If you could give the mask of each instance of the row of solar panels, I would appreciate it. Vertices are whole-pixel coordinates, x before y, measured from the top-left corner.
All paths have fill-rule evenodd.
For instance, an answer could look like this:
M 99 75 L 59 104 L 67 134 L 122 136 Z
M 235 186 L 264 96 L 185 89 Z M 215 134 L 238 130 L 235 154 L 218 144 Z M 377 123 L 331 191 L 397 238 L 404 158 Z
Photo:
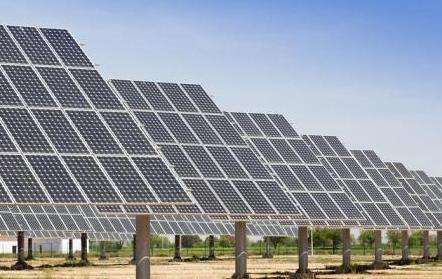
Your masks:
M 300 136 L 282 115 L 255 113 L 222 113 L 201 86 L 189 84 L 157 83 L 141 81 L 111 80 L 107 84 L 93 67 L 76 42 L 66 30 L 25 27 L 0 27 L 0 90 L 5 93 L 0 96 L 0 175 L 3 192 L 0 192 L 1 203 L 78 203 L 101 204 L 100 211 L 107 214 L 168 213 L 197 215 L 206 214 L 215 219 L 273 219 L 300 225 L 322 226 L 326 225 L 395 228 L 439 227 L 440 199 L 430 208 L 423 208 L 417 200 L 424 204 L 426 197 L 408 190 L 416 185 L 407 188 L 372 151 L 349 152 L 335 136 Z M 360 161 L 365 156 L 370 166 Z
M 78 238 L 82 232 L 88 233 L 88 238 L 94 240 L 124 240 L 131 239 L 135 233 L 135 219 L 125 215 L 100 215 L 96 209 L 90 206 L 34 205 L 21 205 L 17 206 L 0 206 L 0 235 L 15 237 L 17 231 L 25 231 L 27 237 L 40 238 Z M 226 221 L 214 221 L 206 216 L 155 215 L 154 215 L 150 223 L 152 235 L 233 235 L 234 231 L 233 223 Z M 292 236 L 296 234 L 296 226 L 283 226 L 278 223 L 267 220 L 255 220 L 248 225 L 248 234 L 254 236 L 274 235 L 279 236 Z

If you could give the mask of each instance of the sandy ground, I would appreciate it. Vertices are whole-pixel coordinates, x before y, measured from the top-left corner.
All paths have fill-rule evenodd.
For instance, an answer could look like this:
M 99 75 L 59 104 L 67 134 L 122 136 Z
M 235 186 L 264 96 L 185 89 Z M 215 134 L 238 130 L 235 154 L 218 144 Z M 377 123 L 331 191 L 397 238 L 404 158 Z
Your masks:
M 129 259 L 121 258 L 116 258 L 106 261 L 100 261 L 92 259 L 94 266 L 70 268 L 71 267 L 61 267 L 39 268 L 33 270 L 23 271 L 0 271 L 0 278 L 16 278 L 67 279 L 108 279 L 135 278 L 135 270 L 133 265 L 126 265 Z M 233 258 L 223 258 L 216 261 L 206 262 L 188 262 L 174 263 L 168 262 L 166 258 L 152 258 L 153 263 L 151 269 L 153 278 L 158 278 L 175 279 L 179 278 L 188 279 L 229 278 L 234 270 L 234 263 Z M 398 267 L 394 267 L 390 270 L 374 271 L 362 274 L 346 275 L 318 275 L 318 278 L 368 278 L 372 279 L 377 278 L 394 278 L 421 279 L 442 278 L 442 262 L 434 263 Z M 248 263 L 248 271 L 252 274 L 252 278 L 265 278 L 266 274 L 271 275 L 278 271 L 283 272 L 292 272 L 296 270 L 297 266 L 297 256 L 279 256 L 272 259 L 263 259 L 259 257 L 250 257 Z M 341 259 L 339 256 L 314 256 L 309 258 L 309 267 L 313 269 L 319 269 L 324 268 L 326 264 L 339 264 Z M 62 259 L 42 259 L 28 262 L 34 266 L 39 266 L 43 264 L 60 264 L 65 261 Z M 365 257 L 360 256 L 352 258 L 353 262 L 369 262 L 372 258 L 369 256 Z M 13 263 L 13 259 L 0 259 L 0 266 L 9 266 Z M 386 260 L 390 257 L 384 257 Z M 270 276 L 267 278 L 276 278 Z

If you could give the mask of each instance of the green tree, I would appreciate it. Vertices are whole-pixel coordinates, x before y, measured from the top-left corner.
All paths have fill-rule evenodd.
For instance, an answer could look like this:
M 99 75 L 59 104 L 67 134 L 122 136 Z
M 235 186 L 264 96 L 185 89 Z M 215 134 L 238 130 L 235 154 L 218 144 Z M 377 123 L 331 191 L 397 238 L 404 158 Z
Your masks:
M 412 232 L 409 239 L 410 246 L 414 247 L 422 245 L 422 231 L 415 231 L 413 232 Z
M 233 236 L 221 235 L 219 239 L 219 246 L 224 248 L 233 247 L 235 242 L 234 238 Z
M 196 245 L 199 244 L 201 244 L 202 241 L 200 237 L 196 235 L 189 236 L 187 235 L 185 236 L 181 236 L 181 244 L 183 248 L 191 248 Z
M 401 235 L 399 231 L 395 231 L 391 230 L 393 231 L 387 231 L 387 237 L 390 244 L 391 244 L 393 255 L 395 254 L 395 248 L 399 245 L 401 237 Z
M 286 243 L 286 241 L 288 237 L 276 236 L 270 236 L 269 238 L 270 242 L 273 246 L 274 250 L 276 250 L 278 246 L 278 245 Z
M 363 247 L 363 252 L 365 256 L 366 247 L 367 245 L 371 248 L 374 242 L 374 232 L 370 230 L 362 230 L 360 234 L 358 238 L 358 239 L 360 243 Z

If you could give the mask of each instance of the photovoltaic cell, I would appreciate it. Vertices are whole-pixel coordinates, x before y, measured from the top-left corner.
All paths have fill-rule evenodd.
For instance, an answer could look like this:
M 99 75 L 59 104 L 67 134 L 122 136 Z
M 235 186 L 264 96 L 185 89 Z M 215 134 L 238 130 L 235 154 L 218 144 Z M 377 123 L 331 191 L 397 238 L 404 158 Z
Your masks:
M 305 191 L 304 187 L 292 172 L 288 166 L 284 165 L 272 165 L 272 168 L 278 176 L 287 187 L 289 190 L 298 191 Z
M 351 154 L 350 153 L 336 136 L 324 136 L 324 138 L 338 155 L 341 156 L 351 156 Z
M 45 194 L 23 159 L 21 156 L 15 155 L 0 155 L 0 175 L 3 181 L 10 191 L 16 202 L 43 203 L 49 202 Z M 4 191 L 3 193 L 0 193 L 2 198 L 6 199 L 7 195 Z
M 252 138 L 251 141 L 268 162 L 283 162 L 283 160 L 276 150 L 274 148 L 267 139 L 261 138 Z
M 182 119 L 179 114 L 171 113 L 159 113 L 159 115 L 162 120 L 175 137 L 180 143 L 199 143 L 197 139 L 186 125 Z
M 187 157 L 180 147 L 176 145 L 161 145 L 161 151 L 168 161 L 172 164 L 175 171 L 182 177 L 200 177 L 197 171 Z
M 3 105 L 22 105 L 22 104 L 19 98 L 12 87 L 8 82 L 7 80 L 1 71 L 0 72 L 0 92 L 2 92 L 2 94 L 0 94 L 0 104 Z
M 52 107 L 56 106 L 54 101 L 31 67 L 25 66 L 21 66 L 3 65 L 3 68 L 11 80 L 14 85 L 25 101 L 29 106 L 37 106 Z
M 286 120 L 284 116 L 277 114 L 268 114 L 269 118 L 278 129 L 285 137 L 298 138 L 299 136 L 293 128 L 291 124 Z
M 11 32 L 19 44 L 30 60 L 33 64 L 50 65 L 58 65 L 60 64 L 55 56 L 40 35 L 37 29 L 33 27 L 8 26 L 8 28 Z
M 62 106 L 68 108 L 88 108 L 90 107 L 87 101 L 73 81 L 68 74 L 65 69 L 59 68 L 41 67 L 37 67 L 36 69 L 43 79 L 55 97 Z
M 184 146 L 183 148 L 191 159 L 193 161 L 204 177 L 213 178 L 223 178 L 224 176 L 213 160 L 211 158 L 205 149 L 201 146 Z
M 142 179 L 134 167 L 127 158 L 119 157 L 100 157 L 99 160 L 111 178 L 117 186 L 126 201 L 131 202 L 152 202 L 156 201 L 156 200 L 149 188 Z
M 269 174 L 267 170 L 261 163 L 259 160 L 253 153 L 250 149 L 246 148 L 233 147 L 232 150 L 233 152 L 244 167 L 253 178 L 258 179 L 270 179 L 272 178 Z
M 8 109 L 0 109 L 0 115 L 7 128 L 11 133 L 23 152 L 48 152 L 52 153 L 52 149 L 42 133 L 40 131 L 38 127 L 33 120 L 30 114 L 26 110 L 22 109 Z
M 278 131 L 272 124 L 265 114 L 259 113 L 249 113 L 250 116 L 263 132 L 266 136 L 271 137 L 280 137 L 281 135 Z
M 299 157 L 290 147 L 288 143 L 283 139 L 270 139 L 270 141 L 287 163 L 301 163 L 301 159 Z
M 146 98 L 150 104 L 155 110 L 166 111 L 173 111 L 174 109 L 170 103 L 167 99 L 161 92 L 155 83 L 151 82 L 141 81 L 135 81 L 136 86 L 138 87 L 140 91 Z
M 111 80 L 110 82 L 120 94 L 124 100 L 128 105 L 131 109 L 142 109 L 149 110 L 150 108 L 146 101 L 144 100 L 142 96 L 138 91 L 134 84 L 130 81 L 126 80 Z
M 228 209 L 232 214 L 244 214 L 250 212 L 247 206 L 238 194 L 234 190 L 230 185 L 229 181 L 223 180 L 210 180 L 209 182 L 211 186 L 223 202 Z
M 206 115 L 207 118 L 211 124 L 222 138 L 228 145 L 245 145 L 245 143 L 235 130 L 233 126 L 229 123 L 225 117 L 220 115 Z
M 219 113 L 221 112 L 217 106 L 208 95 L 200 85 L 192 84 L 181 84 L 181 85 L 195 104 L 196 104 L 200 111 L 206 113 Z
M 245 172 L 233 156 L 227 147 L 216 147 L 210 146 L 206 148 L 208 149 L 208 150 L 218 163 L 220 166 L 224 171 L 229 178 L 248 178 L 247 174 Z
M 192 114 L 183 114 L 183 117 L 189 125 L 197 135 L 203 144 L 222 144 L 222 143 L 220 139 L 216 134 L 215 132 L 209 125 L 202 115 Z
M 0 124 L 0 152 L 15 152 L 17 151 L 13 143 L 6 132 L 4 128 Z
M 171 83 L 158 83 L 161 88 L 176 108 L 178 111 L 189 112 L 197 112 L 197 110 L 194 106 L 190 100 L 177 84 Z
M 58 152 L 63 153 L 85 153 L 89 152 L 75 131 L 61 111 L 55 110 L 38 110 L 36 109 L 32 111 L 36 118 L 39 123 L 54 145 Z
M 85 140 L 94 152 L 98 154 L 122 154 L 122 151 L 115 140 L 114 140 L 109 132 L 103 124 L 96 113 L 92 111 L 67 111 L 68 115 L 79 131 Z
M 156 154 L 156 152 L 142 132 L 138 127 L 132 118 L 128 113 L 124 112 L 102 112 L 101 114 L 113 132 L 129 154 L 144 155 L 151 155 Z
M 249 181 L 238 180 L 234 180 L 233 183 L 238 190 L 244 198 L 256 213 L 260 214 L 264 214 L 275 213 L 275 212 L 271 206 L 266 200 L 265 198 L 257 188 L 253 182 Z
M 305 163 L 311 163 L 315 164 L 320 163 L 315 155 L 303 140 L 299 139 L 289 139 L 288 142 L 302 159 Z
M 174 202 L 180 201 L 181 202 L 190 202 L 189 198 L 175 177 L 160 158 L 146 158 L 138 157 L 133 159 L 136 164 L 161 201 Z
M 61 203 L 84 203 L 85 201 L 82 195 L 60 160 L 55 156 L 42 156 L 34 155 L 32 156 L 27 156 L 27 158 L 42 183 L 48 192 L 54 202 Z
M 99 167 L 92 157 L 84 156 L 63 156 L 63 160 L 64 160 L 74 176 L 92 203 L 97 202 L 107 202 L 112 203 L 121 202 L 116 192 L 113 188 L 109 181 Z
M 6 31 L 6 29 L 2 26 L 0 26 L 0 62 L 13 63 L 26 63 L 26 61 L 24 57 L 16 46 L 11 38 Z
M 299 210 L 296 207 L 293 202 L 281 188 L 273 181 L 256 181 L 258 185 L 264 193 L 269 199 L 278 211 L 284 214 L 298 214 Z
M 231 114 L 235 120 L 246 134 L 250 136 L 262 136 L 262 134 L 258 127 L 256 125 L 252 120 L 247 113 L 233 112 Z
M 95 70 L 77 69 L 70 69 L 70 71 L 84 92 L 86 94 L 97 109 L 123 109 L 122 105 L 103 79 L 99 73 Z
M 153 112 L 137 111 L 135 114 L 141 123 L 143 127 L 152 139 L 153 141 L 158 142 L 174 142 L 174 140 L 170 133 L 167 130 L 163 125 L 158 117 Z
M 75 66 L 92 67 L 91 63 L 81 49 L 67 30 L 57 29 L 50 29 L 42 28 L 41 30 L 42 32 L 63 62 L 66 66 Z

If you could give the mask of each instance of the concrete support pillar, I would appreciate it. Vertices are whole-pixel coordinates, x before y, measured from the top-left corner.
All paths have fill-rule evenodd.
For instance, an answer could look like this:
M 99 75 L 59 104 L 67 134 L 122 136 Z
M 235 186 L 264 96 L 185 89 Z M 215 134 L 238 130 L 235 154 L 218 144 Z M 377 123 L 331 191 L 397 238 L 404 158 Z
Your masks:
M 307 227 L 298 227 L 298 247 L 299 261 L 299 265 L 297 273 L 299 273 L 304 274 L 308 272 L 308 231 Z
M 28 238 L 28 251 L 26 260 L 30 260 L 34 259 L 33 254 L 33 240 L 32 238 Z
M 149 253 L 150 245 L 150 223 L 149 225 L 150 220 L 149 215 L 137 215 L 136 218 L 136 279 L 150 279 L 150 257 Z
M 423 260 L 425 261 L 429 260 L 430 256 L 429 236 L 429 231 L 427 230 L 423 230 L 422 234 L 423 252 Z
M 264 236 L 264 251 L 262 256 L 264 257 L 262 258 L 271 258 L 273 257 L 270 250 L 270 237 L 268 236 Z
M 173 260 L 176 261 L 181 261 L 182 257 L 181 259 L 181 236 L 179 235 L 175 235 L 174 252 L 174 256 Z
M 71 238 L 69 238 L 68 243 L 68 260 L 74 260 L 73 244 L 73 239 Z
M 350 229 L 348 228 L 343 228 L 341 232 L 342 250 L 343 260 L 343 264 L 342 266 L 343 272 L 350 272 L 351 270 L 351 244 Z
M 216 258 L 215 255 L 215 240 L 214 235 L 209 235 L 208 242 L 208 259 L 210 260 L 214 260 Z
M 383 252 L 382 247 L 382 231 L 380 230 L 375 230 L 374 233 L 374 262 L 373 264 L 375 268 L 382 268 L 383 266 L 382 256 Z
M 24 231 L 18 231 L 17 234 L 17 261 L 12 267 L 12 269 L 19 270 L 28 269 L 32 269 L 32 267 L 26 263 L 25 259 L 24 246 Z
M 87 245 L 87 233 L 81 233 L 81 256 L 80 263 L 83 264 L 88 264 L 88 260 Z
M 409 234 L 408 230 L 404 230 L 401 232 L 402 238 L 402 255 L 401 262 L 406 263 L 407 263 L 410 261 L 409 256 Z
M 130 260 L 130 264 L 136 264 L 136 234 L 133 235 L 132 246 L 132 259 Z
M 235 272 L 232 278 L 238 279 L 247 278 L 247 262 L 246 239 L 246 221 L 236 221 L 235 224 Z
M 438 230 L 437 233 L 437 256 L 438 260 L 442 260 L 442 230 Z

